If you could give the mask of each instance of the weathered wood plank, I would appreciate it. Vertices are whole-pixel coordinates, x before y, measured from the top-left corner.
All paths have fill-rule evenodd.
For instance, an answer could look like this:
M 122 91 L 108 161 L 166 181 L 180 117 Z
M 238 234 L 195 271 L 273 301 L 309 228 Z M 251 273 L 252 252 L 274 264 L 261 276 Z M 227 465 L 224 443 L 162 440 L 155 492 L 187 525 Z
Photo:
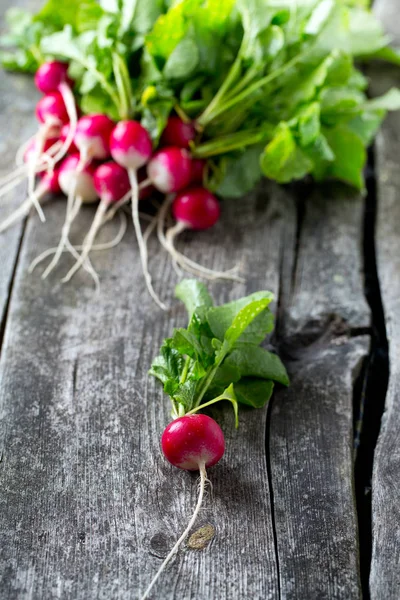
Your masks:
M 398 491 L 400 483 L 400 449 L 399 445 L 400 431 L 400 177 L 398 163 L 398 157 L 400 145 L 400 113 L 394 113 L 388 116 L 376 141 L 376 159 L 378 202 L 378 210 L 376 234 L 377 262 L 389 344 L 390 374 L 385 409 L 382 419 L 380 434 L 375 452 L 372 488 L 373 532 L 373 550 L 370 581 L 371 597 L 375 600 L 392 600 L 400 598 L 400 507 L 398 497 Z M 394 0 L 381 0 L 375 4 L 376 13 L 381 19 L 397 45 L 400 41 L 400 28 L 398 16 L 398 3 Z M 387 66 L 379 65 L 373 78 L 373 92 L 378 93 L 398 83 L 398 70 Z
M 281 314 L 284 347 L 291 358 L 288 364 L 292 387 L 276 394 L 273 404 L 270 425 L 270 456 L 281 595 L 285 599 L 309 598 L 344 599 L 360 597 L 356 509 L 353 488 L 353 384 L 369 348 L 369 335 L 349 339 L 352 328 L 369 327 L 370 313 L 363 294 L 361 245 L 363 200 L 340 187 L 336 192 L 317 192 L 306 198 L 304 218 L 300 233 L 292 291 L 286 289 Z
M 5 73 L 0 71 L 0 152 L 2 159 L 0 166 L 0 178 L 12 170 L 14 166 L 13 160 L 18 146 L 33 134 L 35 126 L 35 121 L 33 117 L 35 103 L 38 96 L 34 89 L 33 83 L 30 79 Z M 0 235 L 0 331 L 2 331 L 11 283 L 23 228 L 22 223 Z M 0 199 L 0 221 L 8 214 L 23 200 L 24 186 L 20 185 L 16 191 Z M 2 0 L 0 4 L 0 25 L 6 10 L 12 5 L 16 6 L 11 0 Z
M 159 566 L 161 560 L 186 523 L 195 503 L 196 479 L 167 465 L 159 452 L 159 437 L 170 416 L 167 401 L 156 382 L 147 378 L 147 371 L 163 337 L 186 318 L 175 305 L 167 315 L 155 308 L 146 295 L 131 231 L 117 250 L 99 255 L 95 262 L 103 282 L 101 296 L 94 297 L 86 274 L 79 274 L 74 285 L 54 286 L 55 281 L 68 267 L 66 258 L 56 273 L 46 283 L 26 272 L 31 259 L 46 247 L 54 244 L 63 219 L 61 201 L 48 208 L 49 226 L 39 230 L 33 221 L 28 223 L 8 319 L 1 372 L 1 402 L 0 437 L 3 450 L 2 472 L 0 565 L 2 598 L 68 598 L 89 600 L 93 598 L 137 598 Z M 181 551 L 153 597 L 189 599 L 278 598 L 278 581 L 265 453 L 266 411 L 243 411 L 239 434 L 234 431 L 230 412 L 218 412 L 227 436 L 227 455 L 210 473 L 214 486 L 213 498 L 208 498 L 198 526 L 210 523 L 217 529 L 213 543 L 203 551 Z M 186 251 L 221 269 L 242 260 L 245 272 L 252 273 L 247 285 L 214 285 L 215 295 L 224 300 L 266 286 L 278 290 L 282 243 L 287 225 L 292 220 L 290 208 L 277 191 L 268 200 L 261 189 L 248 203 L 226 203 L 223 222 L 211 232 L 186 237 Z M 159 252 L 151 264 L 157 287 L 170 300 L 175 277 L 168 260 Z M 81 227 L 86 227 L 93 210 L 87 209 Z M 155 242 L 150 255 L 158 253 Z

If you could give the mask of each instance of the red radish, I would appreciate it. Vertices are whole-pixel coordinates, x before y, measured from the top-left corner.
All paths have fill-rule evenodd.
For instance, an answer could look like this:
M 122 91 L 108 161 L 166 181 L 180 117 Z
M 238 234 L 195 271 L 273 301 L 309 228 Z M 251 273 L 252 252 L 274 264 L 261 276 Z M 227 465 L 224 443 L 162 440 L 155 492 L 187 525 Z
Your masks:
M 72 248 L 68 238 L 71 226 L 78 214 L 83 203 L 90 203 L 95 202 L 98 198 L 97 193 L 94 187 L 93 178 L 96 167 L 95 163 L 90 163 L 82 165 L 81 160 L 79 155 L 75 154 L 65 158 L 61 164 L 59 174 L 59 181 L 61 189 L 67 196 L 67 203 L 66 216 L 57 250 L 52 260 L 42 275 L 43 279 L 47 277 L 57 264 L 65 247 Z M 91 273 L 97 285 L 99 279 L 92 269 Z
M 69 117 L 62 97 L 59 92 L 53 92 L 48 94 L 39 100 L 36 106 L 36 111 L 35 109 L 36 116 L 40 123 L 54 128 L 54 129 L 58 134 L 62 125 L 69 122 Z M 47 130 L 48 135 L 51 133 Z
M 65 138 L 64 142 L 56 156 L 56 162 L 62 159 L 70 147 L 74 136 L 77 123 L 77 111 L 74 97 L 71 89 L 73 82 L 68 76 L 68 64 L 57 61 L 51 61 L 45 63 L 40 66 L 35 75 L 35 83 L 40 92 L 47 94 L 58 93 L 61 95 L 68 117 L 69 128 L 67 137 Z
M 206 167 L 206 161 L 202 159 L 192 159 L 191 168 L 191 184 L 203 184 L 204 179 L 204 175 Z
M 148 259 L 146 243 L 144 241 L 139 219 L 139 191 L 137 171 L 149 161 L 152 151 L 152 141 L 146 129 L 138 121 L 122 121 L 117 124 L 110 137 L 110 143 L 111 155 L 116 162 L 127 169 L 130 181 L 132 193 L 132 218 L 138 243 L 143 273 L 148 291 L 154 300 L 164 311 L 166 307 L 159 299 L 153 288 L 150 274 L 147 265 Z
M 191 158 L 189 153 L 184 149 L 176 147 L 168 147 L 160 150 L 153 156 L 148 164 L 147 170 L 148 176 L 156 189 L 166 194 L 176 192 L 188 186 L 191 179 Z
M 48 93 L 59 91 L 60 86 L 64 83 L 72 87 L 73 81 L 68 76 L 68 64 L 57 61 L 45 62 L 40 66 L 35 75 L 34 79 L 36 87 L 44 94 L 50 94 Z
M 200 187 L 194 187 L 184 191 L 177 195 L 172 205 L 172 212 L 175 219 L 180 225 L 180 231 L 187 228 L 198 230 L 208 229 L 214 225 L 218 220 L 220 216 L 220 206 L 218 200 L 211 192 L 204 188 Z
M 100 201 L 97 211 L 90 229 L 84 240 L 82 253 L 77 261 L 62 281 L 67 282 L 84 263 L 88 256 L 93 246 L 95 238 L 100 228 L 103 224 L 107 210 L 110 205 L 119 201 L 124 198 L 130 189 L 130 183 L 128 174 L 126 169 L 113 161 L 109 161 L 99 166 L 94 173 L 93 180 L 93 184 Z
M 170 116 L 160 139 L 160 146 L 172 146 L 189 149 L 190 145 L 190 142 L 194 141 L 196 134 L 196 130 L 194 126 L 191 122 L 185 122 L 177 116 Z
M 193 414 L 179 417 L 167 426 L 163 433 L 161 443 L 163 453 L 170 463 L 179 468 L 192 471 L 200 470 L 200 481 L 198 501 L 194 512 L 187 527 L 163 562 L 154 578 L 140 600 L 146 599 L 160 576 L 191 530 L 201 509 L 207 478 L 206 467 L 214 465 L 220 460 L 224 453 L 225 443 L 223 432 L 217 423 L 211 418 L 203 414 Z
M 93 159 L 104 160 L 110 158 L 110 144 L 109 142 L 110 136 L 115 126 L 114 122 L 110 118 L 105 115 L 99 114 L 95 114 L 82 117 L 78 120 L 74 140 L 75 145 L 80 152 L 83 165 Z
M 225 447 L 225 443 L 223 433 L 219 425 L 211 418 L 203 414 L 194 414 L 180 417 L 171 422 L 164 431 L 161 442 L 163 452 L 168 461 L 176 467 L 187 470 L 200 470 L 202 466 L 209 467 L 215 465 L 221 458 L 224 453 Z
M 198 276 L 213 280 L 217 278 L 233 280 L 242 282 L 244 280 L 236 275 L 236 267 L 226 271 L 216 271 L 208 268 L 190 259 L 175 248 L 174 243 L 175 238 L 178 234 L 187 229 L 199 230 L 209 228 L 216 223 L 220 215 L 220 209 L 218 201 L 212 193 L 201 187 L 193 187 L 180 192 L 176 197 L 170 196 L 163 204 L 157 216 L 157 232 L 160 243 L 170 254 L 174 262 L 188 272 Z M 164 228 L 169 208 L 172 203 L 173 213 L 177 223 L 164 234 Z
M 33 205 L 37 206 L 42 198 L 48 193 L 57 194 L 61 192 L 59 181 L 59 170 L 57 167 L 52 171 L 47 171 L 40 175 L 40 181 L 34 192 L 34 197 L 29 197 L 4 221 L 0 225 L 0 232 L 3 232 L 20 219 L 28 215 L 29 211 Z M 40 204 L 39 206 L 41 213 L 42 211 Z

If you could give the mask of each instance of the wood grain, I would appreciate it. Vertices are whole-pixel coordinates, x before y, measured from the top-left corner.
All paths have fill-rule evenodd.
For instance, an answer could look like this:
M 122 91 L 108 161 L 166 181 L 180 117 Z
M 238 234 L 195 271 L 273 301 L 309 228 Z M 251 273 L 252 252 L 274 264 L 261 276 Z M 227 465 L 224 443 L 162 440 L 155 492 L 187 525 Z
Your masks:
M 69 286 L 56 283 L 72 264 L 66 256 L 47 282 L 27 273 L 30 262 L 39 252 L 57 242 L 65 205 L 61 199 L 47 208 L 48 224 L 43 228 L 35 217 L 28 220 L 8 312 L 0 374 L 0 474 L 3 493 L 0 497 L 0 586 L 2 599 L 138 599 L 189 518 L 196 500 L 196 477 L 167 466 L 159 451 L 159 437 L 169 418 L 168 402 L 156 382 L 147 377 L 147 370 L 163 338 L 185 321 L 184 311 L 173 301 L 172 292 L 176 277 L 168 260 L 154 241 L 149 250 L 156 288 L 172 307 L 166 315 L 154 308 L 145 291 L 132 230 L 116 250 L 93 256 L 102 282 L 101 296 L 94 296 L 89 277 L 82 271 Z M 234 431 L 230 409 L 215 409 L 215 415 L 226 433 L 227 451 L 223 461 L 209 472 L 214 486 L 197 525 L 214 525 L 217 535 L 203 550 L 182 549 L 153 593 L 153 598 L 195 600 L 354 598 L 359 597 L 357 536 L 352 477 L 352 382 L 368 349 L 369 337 L 350 338 L 351 334 L 369 326 L 369 311 L 363 296 L 360 244 L 363 202 L 343 188 L 316 193 L 306 199 L 304 219 L 297 224 L 295 201 L 286 190 L 266 183 L 243 202 L 225 202 L 222 222 L 209 233 L 183 235 L 179 246 L 193 258 L 220 270 L 239 262 L 247 284 L 214 283 L 211 290 L 219 303 L 265 287 L 275 292 L 279 336 L 274 341 L 285 350 L 293 387 L 277 391 L 268 423 L 266 411 L 242 411 L 239 432 Z M 14 228 L 4 240 L 4 283 L 0 296 L 6 300 L 21 229 Z M 71 237 L 80 242 L 94 212 L 86 208 Z M 22 127 L 7 113 L 13 140 Z M 30 128 L 32 105 L 25 107 L 22 117 Z M 33 95 L 22 89 L 19 102 L 33 102 Z M 115 223 L 102 233 L 102 240 L 114 237 Z M 13 77 L 13 85 L 20 86 L 21 77 Z
M 36 276 L 28 276 L 27 267 L 37 252 L 54 243 L 61 225 L 63 204 L 59 202 L 48 208 L 49 226 L 42 231 L 29 221 L 16 277 L 14 296 L 9 310 L 1 375 L 1 396 L 3 404 L 0 426 L 3 455 L 1 466 L 4 495 L 0 498 L 2 591 L 4 598 L 137 598 L 157 569 L 163 557 L 190 516 L 196 497 L 196 477 L 167 466 L 159 451 L 159 436 L 169 418 L 168 403 L 156 382 L 147 378 L 147 371 L 163 337 L 169 334 L 173 325 L 184 323 L 184 312 L 174 304 L 169 314 L 163 314 L 150 303 L 143 285 L 136 248 L 131 232 L 116 251 L 99 255 L 95 262 L 103 283 L 101 297 L 94 297 L 86 274 L 80 274 L 73 286 L 53 286 L 57 278 L 68 268 L 66 259 L 52 278 L 44 283 Z M 210 472 L 214 487 L 213 498 L 208 497 L 198 525 L 212 524 L 216 529 L 215 540 L 203 551 L 181 552 L 153 596 L 165 598 L 278 598 L 278 584 L 265 453 L 266 411 L 243 411 L 239 433 L 234 430 L 231 412 L 217 411 L 227 437 L 227 452 L 223 461 Z M 186 251 L 217 267 L 226 267 L 241 259 L 245 272 L 253 272 L 247 285 L 215 286 L 215 296 L 226 300 L 263 286 L 277 290 L 285 223 L 290 222 L 290 208 L 276 191 L 267 198 L 264 189 L 242 205 L 226 203 L 224 224 L 207 234 L 186 239 Z M 156 242 L 151 249 L 156 286 L 170 302 L 175 277 L 167 258 L 158 252 Z M 89 208 L 84 214 L 80 227 L 84 229 L 93 213 Z
M 345 189 L 331 187 L 329 192 L 315 191 L 306 198 L 291 293 L 287 291 L 282 313 L 284 337 L 281 341 L 289 359 L 287 363 L 291 379 L 291 388 L 277 392 L 273 403 L 270 428 L 270 456 L 281 595 L 284 599 L 313 598 L 360 598 L 356 509 L 353 488 L 353 388 L 363 360 L 368 355 L 370 336 L 350 337 L 352 329 L 368 327 L 371 317 L 363 295 L 361 246 L 363 199 Z
M 400 598 L 400 507 L 398 499 L 398 491 L 400 483 L 400 449 L 399 445 L 400 425 L 400 205 L 399 201 L 400 179 L 398 164 L 398 155 L 400 140 L 400 113 L 394 113 L 388 116 L 376 141 L 376 160 L 378 195 L 378 215 L 376 237 L 378 272 L 380 280 L 389 346 L 390 374 L 385 410 L 382 420 L 380 434 L 375 452 L 372 488 L 373 518 L 373 550 L 370 581 L 371 597 L 377 600 L 392 600 Z M 400 27 L 398 17 L 398 4 L 393 0 L 381 0 L 374 5 L 376 13 L 394 39 L 395 44 L 400 42 Z M 398 82 L 398 70 L 388 66 L 378 65 L 373 78 L 373 92 L 376 94 L 384 91 Z

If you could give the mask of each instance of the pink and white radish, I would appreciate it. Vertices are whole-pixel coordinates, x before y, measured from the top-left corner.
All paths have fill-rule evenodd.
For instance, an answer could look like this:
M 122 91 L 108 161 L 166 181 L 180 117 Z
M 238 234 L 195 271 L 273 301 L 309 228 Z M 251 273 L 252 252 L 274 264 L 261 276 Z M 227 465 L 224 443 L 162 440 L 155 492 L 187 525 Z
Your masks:
M 100 202 L 90 229 L 85 238 L 83 245 L 82 253 L 77 261 L 62 281 L 68 282 L 84 263 L 88 256 L 93 246 L 97 234 L 104 222 L 107 210 L 111 204 L 116 203 L 125 197 L 130 188 L 130 183 L 128 174 L 126 169 L 113 161 L 109 161 L 99 166 L 94 173 L 93 178 L 93 185 L 98 197 L 100 198 Z
M 59 183 L 59 170 L 57 167 L 52 171 L 45 171 L 40 174 L 40 181 L 35 190 L 34 191 L 34 198 L 28 196 L 28 198 L 6 219 L 0 224 L 0 232 L 3 232 L 19 220 L 28 215 L 29 211 L 33 205 L 37 206 L 39 204 L 40 211 L 39 215 L 43 212 L 39 202 L 42 198 L 48 194 L 59 194 L 61 190 Z
M 157 231 L 159 241 L 171 256 L 174 262 L 186 271 L 200 277 L 213 280 L 218 278 L 239 281 L 244 281 L 235 274 L 237 267 L 224 271 L 217 271 L 206 267 L 190 259 L 176 249 L 174 243 L 176 236 L 187 229 L 196 230 L 205 230 L 213 226 L 218 220 L 220 216 L 220 206 L 216 197 L 208 190 L 202 187 L 190 187 L 173 197 L 172 195 L 165 201 L 160 210 L 158 216 Z M 172 213 L 177 223 L 164 234 L 164 227 L 170 206 L 172 206 Z
M 93 159 L 100 160 L 105 160 L 110 158 L 110 136 L 116 124 L 108 117 L 102 114 L 94 114 L 81 117 L 78 121 L 73 142 L 80 152 L 81 162 L 84 165 Z
M 81 160 L 78 154 L 67 156 L 61 163 L 59 174 L 59 180 L 60 188 L 67 197 L 67 201 L 66 216 L 57 250 L 52 260 L 42 275 L 43 279 L 47 277 L 57 264 L 60 258 L 65 246 L 71 247 L 69 240 L 69 233 L 73 222 L 77 216 L 83 203 L 92 203 L 98 200 L 98 196 L 94 186 L 93 179 L 94 173 L 97 165 L 93 163 L 81 164 Z M 98 283 L 98 278 L 93 269 L 91 269 L 91 273 L 97 285 Z
M 77 123 L 77 112 L 76 105 L 72 89 L 73 82 L 68 76 L 68 64 L 57 61 L 52 61 L 44 63 L 40 66 L 35 75 L 35 83 L 38 90 L 47 95 L 58 92 L 61 96 L 68 116 L 67 122 L 69 126 L 68 134 L 63 142 L 61 147 L 55 157 L 55 163 L 63 158 L 67 152 L 70 146 L 74 136 Z
M 161 136 L 160 142 L 160 146 L 172 146 L 189 149 L 191 142 L 194 142 L 196 135 L 196 130 L 192 122 L 184 122 L 179 116 L 172 116 L 168 118 L 167 124 Z
M 139 201 L 138 170 L 148 162 L 152 154 L 152 141 L 146 129 L 137 121 L 129 120 L 131 121 L 121 121 L 117 124 L 110 137 L 110 144 L 111 154 L 114 160 L 120 165 L 127 169 L 131 186 L 132 198 L 132 218 L 139 249 L 143 273 L 148 291 L 156 303 L 165 311 L 166 307 L 158 297 L 153 288 L 150 274 L 148 270 L 148 259 L 147 248 L 143 238 L 139 217 Z
M 203 414 L 189 414 L 173 420 L 165 429 L 161 441 L 162 451 L 169 462 L 178 468 L 191 471 L 200 471 L 200 480 L 198 500 L 193 514 L 185 530 L 163 562 L 158 571 L 140 600 L 145 600 L 149 595 L 155 584 L 191 530 L 196 520 L 202 505 L 206 484 L 208 482 L 206 468 L 213 466 L 222 458 L 225 450 L 225 442 L 223 433 L 219 425 L 211 418 Z
M 147 168 L 147 173 L 149 178 L 156 189 L 165 194 L 177 192 L 188 186 L 191 180 L 191 158 L 189 153 L 186 149 L 173 146 L 162 149 L 155 153 L 149 162 Z

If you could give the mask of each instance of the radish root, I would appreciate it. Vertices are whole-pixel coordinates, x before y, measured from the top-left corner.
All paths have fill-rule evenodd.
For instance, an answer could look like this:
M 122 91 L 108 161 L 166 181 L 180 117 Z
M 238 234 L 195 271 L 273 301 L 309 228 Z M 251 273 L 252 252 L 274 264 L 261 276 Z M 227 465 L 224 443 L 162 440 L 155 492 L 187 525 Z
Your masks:
M 62 229 L 60 241 L 58 245 L 57 250 L 52 260 L 42 275 L 42 279 L 45 279 L 56 266 L 58 263 L 62 254 L 64 247 L 68 245 L 68 238 L 72 224 L 78 213 L 82 205 L 82 201 L 79 197 L 75 199 L 75 185 L 72 185 L 68 195 L 65 221 Z
M 200 480 L 197 505 L 187 527 L 163 562 L 150 584 L 141 598 L 141 600 L 146 600 L 150 592 L 161 575 L 162 574 L 173 557 L 178 551 L 181 544 L 190 532 L 197 518 L 201 508 L 207 481 L 209 483 L 204 463 L 200 467 Z
M 174 262 L 184 270 L 196 276 L 211 280 L 220 279 L 227 279 L 244 283 L 244 278 L 239 277 L 236 273 L 238 266 L 226 271 L 217 271 L 208 268 L 190 259 L 175 248 L 174 244 L 174 240 L 176 236 L 187 228 L 184 223 L 178 222 L 165 233 L 163 233 L 168 211 L 173 201 L 173 196 L 169 196 L 164 202 L 158 214 L 157 235 L 161 244 L 170 255 Z
M 27 216 L 33 204 L 34 205 L 39 204 L 39 201 L 48 191 L 46 187 L 40 184 L 39 184 L 33 194 L 26 199 L 19 207 L 0 224 L 0 233 L 6 230 L 19 220 Z M 41 206 L 40 209 L 43 213 Z
M 96 236 L 103 223 L 104 219 L 109 203 L 102 200 L 98 206 L 98 207 L 91 226 L 83 242 L 83 247 L 82 252 L 75 264 L 62 279 L 62 283 L 67 283 L 82 266 L 85 262 L 92 248 Z M 95 280 L 99 282 L 97 274 Z
M 129 176 L 132 192 L 132 219 L 138 244 L 143 273 L 148 291 L 155 302 L 163 310 L 167 310 L 167 306 L 162 302 L 153 289 L 151 276 L 148 270 L 148 257 L 147 246 L 143 238 L 139 217 L 139 189 L 136 172 L 132 169 L 128 169 Z
M 93 245 L 91 251 L 102 251 L 111 249 L 118 245 L 122 241 L 127 229 L 127 216 L 123 213 L 119 213 L 120 221 L 120 227 L 116 236 L 108 242 Z M 56 252 L 58 247 L 53 247 L 44 251 L 32 261 L 27 272 L 32 273 L 41 262 Z M 77 260 L 81 257 L 78 252 L 83 250 L 83 245 L 71 245 L 71 248 L 63 248 L 62 252 L 74 252 L 73 255 Z M 107 219 L 103 222 L 106 223 Z
M 65 156 L 68 151 L 75 136 L 78 118 L 77 115 L 77 111 L 74 97 L 69 85 L 64 82 L 59 85 L 59 90 L 62 96 L 69 119 L 69 124 L 68 133 L 64 142 L 59 150 L 53 159 L 54 163 L 55 164 Z

